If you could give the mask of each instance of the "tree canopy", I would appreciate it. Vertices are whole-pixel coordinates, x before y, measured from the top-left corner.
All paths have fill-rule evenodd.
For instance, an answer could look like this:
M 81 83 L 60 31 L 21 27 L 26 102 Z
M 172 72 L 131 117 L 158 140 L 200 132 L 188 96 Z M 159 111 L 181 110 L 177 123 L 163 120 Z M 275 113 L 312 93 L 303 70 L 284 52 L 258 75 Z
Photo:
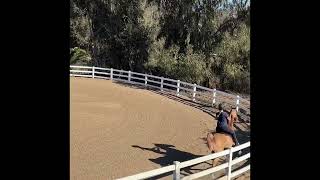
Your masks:
M 168 0 L 79 0 L 71 0 L 70 7 L 70 25 L 71 29 L 70 44 L 72 49 L 70 50 L 71 56 L 70 63 L 92 65 L 103 67 L 111 67 L 173 78 L 217 89 L 234 91 L 240 93 L 250 93 L 250 1 L 246 0 Z

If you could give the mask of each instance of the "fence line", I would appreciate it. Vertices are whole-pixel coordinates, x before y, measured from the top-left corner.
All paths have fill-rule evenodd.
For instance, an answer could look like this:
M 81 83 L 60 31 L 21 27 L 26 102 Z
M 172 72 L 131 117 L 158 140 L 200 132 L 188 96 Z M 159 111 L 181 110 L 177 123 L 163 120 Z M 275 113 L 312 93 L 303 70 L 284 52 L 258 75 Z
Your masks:
M 171 165 L 160 168 L 145 172 L 134 175 L 120 178 L 116 180 L 134 180 L 150 178 L 156 176 L 170 172 L 172 172 L 173 180 L 190 180 L 202 177 L 227 168 L 228 172 L 224 178 L 230 179 L 239 175 L 249 170 L 250 170 L 250 165 L 244 167 L 236 171 L 232 172 L 232 166 L 245 160 L 250 158 L 250 152 L 235 159 L 232 158 L 232 154 L 237 151 L 250 147 L 250 141 L 246 143 L 236 147 L 232 148 L 219 152 L 183 162 L 175 161 L 173 165 Z M 191 166 L 227 155 L 229 160 L 228 162 L 203 171 L 186 176 L 182 178 L 180 176 L 180 169 Z
M 229 94 L 225 92 L 214 89 L 212 89 L 195 84 L 190 83 L 178 80 L 146 74 L 110 68 L 93 67 L 85 66 L 76 66 L 72 65 L 70 71 L 70 76 L 90 77 L 90 73 L 92 78 L 98 78 L 115 80 L 115 81 L 119 80 L 123 82 L 127 82 L 133 84 L 140 84 L 143 82 L 138 82 L 133 80 L 140 80 L 144 81 L 144 85 L 163 90 L 176 91 L 176 95 L 180 95 L 181 90 L 191 94 L 192 101 L 196 101 L 201 100 L 196 97 L 202 95 L 206 94 L 211 98 L 209 102 L 212 106 L 218 102 L 222 97 L 224 102 L 236 108 L 237 111 L 241 110 L 250 111 L 250 109 L 246 107 L 250 103 L 247 100 L 235 95 Z M 134 76 L 133 75 L 145 76 L 143 78 Z M 98 71 L 96 70 L 104 70 L 104 72 Z M 166 87 L 174 88 L 175 89 L 170 89 Z M 148 84 L 153 83 L 157 85 Z M 105 75 L 107 76 L 100 76 Z
M 115 81 L 119 81 L 151 87 L 159 89 L 162 91 L 164 90 L 175 91 L 177 96 L 180 96 L 181 90 L 183 90 L 192 93 L 192 101 L 198 101 L 196 94 L 203 94 L 204 92 L 198 90 L 208 91 L 208 95 L 212 98 L 210 101 L 212 105 L 216 104 L 220 97 L 224 96 L 232 100 L 223 100 L 227 103 L 233 105 L 238 112 L 240 108 L 248 110 L 244 105 L 250 102 L 244 99 L 239 96 L 232 95 L 215 89 L 206 88 L 199 85 L 163 77 L 122 70 L 115 69 L 111 68 L 107 68 L 83 66 L 76 66 L 72 65 L 70 71 L 70 76 L 88 77 L 95 78 L 110 79 Z M 182 178 L 184 180 L 195 179 L 215 172 L 223 169 L 228 168 L 228 173 L 224 178 L 229 180 L 234 177 L 239 175 L 251 169 L 249 165 L 243 168 L 234 172 L 231 171 L 231 167 L 236 164 L 250 158 L 250 152 L 244 155 L 233 160 L 232 157 L 232 153 L 246 148 L 250 147 L 250 141 L 234 148 L 233 148 L 217 153 L 212 154 L 194 159 L 188 161 L 182 162 L 175 161 L 173 165 L 168 166 L 130 176 L 118 179 L 119 180 L 144 179 L 170 172 L 173 172 L 173 179 L 180 180 L 180 169 L 204 162 L 216 158 L 227 155 L 229 159 L 228 162 L 223 164 Z M 144 78 L 135 77 L 131 75 L 137 75 L 144 76 Z M 176 84 L 163 83 L 165 81 L 176 83 Z M 192 88 L 182 87 L 180 85 L 187 85 Z M 100 72 L 95 70 L 105 70 L 109 72 Z M 169 89 L 164 87 L 166 86 L 171 87 L 176 89 Z M 147 77 L 153 78 L 159 80 L 159 81 L 152 80 Z M 145 82 L 137 82 L 132 80 L 140 80 Z M 154 83 L 160 86 L 152 85 L 149 83 Z M 97 76 L 99 75 L 108 75 L 106 76 Z M 87 69 L 85 70 L 78 70 L 80 69 Z M 119 77 L 121 77 L 127 78 L 125 79 Z M 121 74 L 123 73 L 127 75 Z

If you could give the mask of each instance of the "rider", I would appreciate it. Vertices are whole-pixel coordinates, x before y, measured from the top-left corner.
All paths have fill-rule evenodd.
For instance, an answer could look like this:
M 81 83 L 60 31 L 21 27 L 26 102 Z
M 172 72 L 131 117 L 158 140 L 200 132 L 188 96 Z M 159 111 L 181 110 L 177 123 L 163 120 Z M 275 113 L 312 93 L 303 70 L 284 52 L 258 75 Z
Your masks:
M 222 132 L 226 133 L 231 135 L 233 140 L 234 141 L 236 146 L 240 144 L 239 143 L 236 137 L 235 131 L 228 126 L 228 119 L 229 115 L 225 112 L 223 110 L 223 105 L 222 103 L 218 105 L 219 112 L 217 114 L 218 120 L 216 130 L 217 133 Z

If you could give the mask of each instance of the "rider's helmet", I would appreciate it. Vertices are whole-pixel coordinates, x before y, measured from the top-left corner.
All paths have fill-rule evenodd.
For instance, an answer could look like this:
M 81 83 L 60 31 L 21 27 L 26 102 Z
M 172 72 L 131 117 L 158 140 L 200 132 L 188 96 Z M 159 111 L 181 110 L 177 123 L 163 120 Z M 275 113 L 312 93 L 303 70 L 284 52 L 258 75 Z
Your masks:
M 218 106 L 218 110 L 220 111 L 225 109 L 225 104 L 224 103 L 220 103 Z

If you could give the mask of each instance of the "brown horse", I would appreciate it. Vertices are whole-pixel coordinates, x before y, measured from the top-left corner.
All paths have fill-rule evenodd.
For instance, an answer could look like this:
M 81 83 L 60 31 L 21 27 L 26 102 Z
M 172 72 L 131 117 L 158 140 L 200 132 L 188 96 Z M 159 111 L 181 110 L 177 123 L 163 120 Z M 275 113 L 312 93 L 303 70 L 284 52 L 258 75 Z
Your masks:
M 208 147 L 210 152 L 215 153 L 217 153 L 229 148 L 231 148 L 234 144 L 234 143 L 231 136 L 227 134 L 221 133 L 217 133 L 211 134 L 213 133 L 208 133 L 207 137 L 207 141 Z M 214 160 L 213 158 L 212 165 L 213 167 L 216 166 L 219 160 L 219 158 L 215 158 Z
M 208 147 L 210 152 L 215 153 L 223 151 L 225 149 L 231 148 L 235 143 L 230 135 L 222 133 L 208 133 L 207 137 L 207 141 Z M 234 129 L 234 122 L 238 122 L 238 118 L 237 113 L 235 109 L 231 109 L 229 113 L 228 121 L 228 125 L 233 131 Z M 213 161 L 212 166 L 216 166 L 219 160 L 219 158 L 215 158 Z

